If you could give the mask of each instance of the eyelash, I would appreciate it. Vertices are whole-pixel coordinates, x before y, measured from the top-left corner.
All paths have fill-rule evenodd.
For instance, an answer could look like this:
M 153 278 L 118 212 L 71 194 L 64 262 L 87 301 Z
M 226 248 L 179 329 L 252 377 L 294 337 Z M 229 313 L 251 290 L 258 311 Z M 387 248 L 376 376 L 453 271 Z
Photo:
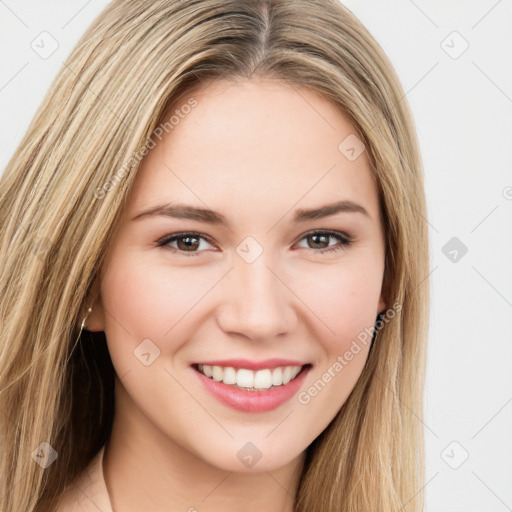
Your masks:
M 337 239 L 340 243 L 331 247 L 318 250 L 312 249 L 311 250 L 317 253 L 322 254 L 329 253 L 349 248 L 352 245 L 353 241 L 351 237 L 342 233 L 334 231 L 314 231 L 304 234 L 300 240 L 301 241 L 309 236 L 320 235 L 326 235 Z M 169 246 L 168 244 L 178 239 L 189 237 L 202 239 L 210 243 L 212 243 L 211 239 L 196 232 L 182 232 L 167 236 L 157 241 L 157 247 L 161 247 L 170 249 L 174 252 L 180 252 L 186 257 L 199 255 L 203 251 L 185 251 Z

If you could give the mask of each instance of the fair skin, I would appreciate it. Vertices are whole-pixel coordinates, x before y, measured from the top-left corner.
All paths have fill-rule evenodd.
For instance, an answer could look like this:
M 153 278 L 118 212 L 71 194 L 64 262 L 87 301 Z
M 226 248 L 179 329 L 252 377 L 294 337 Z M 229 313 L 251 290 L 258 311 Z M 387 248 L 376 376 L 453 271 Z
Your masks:
M 104 330 L 117 376 L 115 393 L 116 407 L 112 434 L 105 451 L 104 476 L 114 510 L 124 512 L 147 510 L 156 512 L 174 510 L 212 512 L 231 510 L 291 512 L 305 457 L 305 450 L 333 419 L 353 389 L 363 369 L 370 345 L 366 345 L 308 404 L 300 404 L 296 395 L 272 411 L 242 412 L 217 401 L 200 383 L 191 362 L 232 358 L 260 360 L 277 357 L 309 362 L 312 366 L 300 390 L 307 390 L 347 349 L 360 332 L 374 324 L 377 314 L 386 308 L 382 288 L 385 248 L 377 191 L 366 152 L 352 162 L 337 149 L 341 141 L 355 132 L 346 117 L 323 97 L 303 88 L 263 78 L 213 83 L 191 95 L 199 102 L 144 158 L 129 197 L 118 234 L 102 266 L 98 293 L 87 327 L 93 331 Z M 142 211 L 159 204 L 178 202 L 222 213 L 230 226 L 157 215 L 132 219 Z M 293 223 L 296 209 L 311 209 L 342 200 L 354 202 L 368 212 L 343 211 L 331 216 Z M 147 338 L 160 349 L 160 355 L 146 367 L 133 352 Z M 250 235 L 264 251 L 250 264 L 237 253 L 237 247 Z M 192 240 L 193 249 L 187 254 L 184 237 L 160 248 L 155 243 L 167 235 L 192 231 L 207 237 Z M 249 441 L 263 454 L 252 468 L 242 464 L 236 453 Z M 352 237 L 352 245 L 326 253 L 341 241 L 329 235 L 315 239 L 308 234 L 316 230 L 339 232 Z

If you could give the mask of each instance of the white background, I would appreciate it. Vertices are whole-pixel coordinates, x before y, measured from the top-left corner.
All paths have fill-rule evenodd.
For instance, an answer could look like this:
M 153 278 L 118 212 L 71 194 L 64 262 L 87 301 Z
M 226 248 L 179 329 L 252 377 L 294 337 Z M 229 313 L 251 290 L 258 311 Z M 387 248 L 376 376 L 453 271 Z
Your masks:
M 426 494 L 427 512 L 483 512 L 512 510 L 512 266 L 512 4 L 510 0 L 455 1 L 395 0 L 385 2 L 344 0 L 382 46 L 397 70 L 416 120 L 425 168 L 431 242 L 432 307 L 425 407 L 425 426 L 427 455 Z M 4 169 L 56 73 L 87 26 L 108 2 L 104 0 L 0 0 L 0 173 Z M 50 57 L 43 59 L 31 48 L 45 38 L 45 49 L 51 49 L 52 40 L 40 32 L 47 31 L 59 46 Z M 469 249 L 464 255 L 458 250 L 456 258 L 450 245 L 442 249 L 454 236 Z

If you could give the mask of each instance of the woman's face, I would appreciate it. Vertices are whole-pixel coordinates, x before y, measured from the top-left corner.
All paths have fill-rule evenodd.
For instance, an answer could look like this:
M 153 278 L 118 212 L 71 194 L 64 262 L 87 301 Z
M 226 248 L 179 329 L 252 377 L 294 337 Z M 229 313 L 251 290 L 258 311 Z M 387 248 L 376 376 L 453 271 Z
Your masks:
M 350 394 L 366 362 L 369 346 L 358 341 L 358 335 L 374 325 L 377 314 L 386 307 L 381 294 L 385 252 L 377 192 L 367 157 L 346 117 L 325 99 L 306 89 L 268 80 L 256 79 L 212 84 L 182 101 L 165 117 L 176 116 L 142 162 L 127 204 L 119 233 L 102 267 L 100 293 L 90 320 L 91 330 L 104 330 L 116 374 L 116 411 L 139 437 L 178 447 L 196 459 L 227 471 L 272 470 L 296 459 L 333 419 Z M 311 212 L 342 201 L 341 208 L 327 215 Z M 289 384 L 281 384 L 296 373 L 281 367 L 305 367 Z M 266 391 L 235 389 L 234 380 L 243 388 L 252 384 Z M 199 373 L 197 363 L 219 368 L 202 368 L 211 378 Z

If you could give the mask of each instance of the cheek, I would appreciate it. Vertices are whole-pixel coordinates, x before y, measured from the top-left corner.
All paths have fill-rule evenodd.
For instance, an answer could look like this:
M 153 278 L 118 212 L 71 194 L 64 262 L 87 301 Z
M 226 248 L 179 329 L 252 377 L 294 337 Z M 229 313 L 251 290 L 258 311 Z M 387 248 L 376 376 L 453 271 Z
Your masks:
M 107 338 L 115 341 L 129 337 L 139 343 L 146 338 L 167 342 L 178 337 L 177 333 L 187 325 L 186 318 L 193 308 L 198 306 L 201 300 L 218 279 L 218 276 L 202 271 L 199 267 L 190 269 L 177 268 L 171 270 L 163 264 L 129 255 L 121 257 L 114 256 L 103 278 L 101 293 L 103 305 L 106 311 L 105 320 L 105 330 Z
M 318 269 L 314 274 L 300 281 L 300 288 L 296 290 L 297 294 L 307 305 L 316 316 L 318 328 L 318 339 L 323 340 L 324 347 L 332 358 L 334 352 L 338 354 L 343 352 L 360 333 L 374 325 L 377 314 L 377 308 L 381 290 L 383 265 L 374 259 L 370 261 L 362 258 L 357 261 L 351 261 L 347 258 L 346 262 Z
M 314 322 L 319 351 L 319 358 L 315 371 L 309 376 L 302 392 L 296 397 L 305 422 L 313 416 L 315 420 L 309 435 L 318 436 L 336 415 L 354 388 L 366 363 L 371 341 L 371 329 L 374 325 L 381 288 L 383 266 L 373 257 L 373 259 L 353 261 L 346 260 L 346 264 L 327 267 L 302 281 L 300 293 L 317 318 Z

